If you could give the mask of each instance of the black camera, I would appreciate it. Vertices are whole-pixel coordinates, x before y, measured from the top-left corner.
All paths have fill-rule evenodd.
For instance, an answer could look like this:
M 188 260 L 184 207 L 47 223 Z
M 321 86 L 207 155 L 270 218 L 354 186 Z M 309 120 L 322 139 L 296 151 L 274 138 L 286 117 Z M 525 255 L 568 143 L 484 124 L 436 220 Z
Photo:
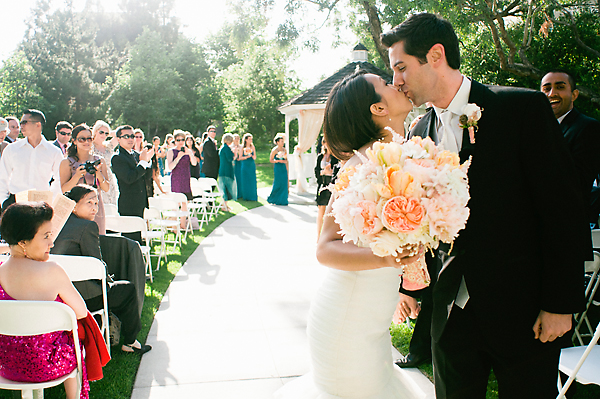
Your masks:
M 97 171 L 96 167 L 101 163 L 101 160 L 99 159 L 95 161 L 88 161 L 84 164 L 84 168 L 86 172 L 92 175 L 95 175 Z

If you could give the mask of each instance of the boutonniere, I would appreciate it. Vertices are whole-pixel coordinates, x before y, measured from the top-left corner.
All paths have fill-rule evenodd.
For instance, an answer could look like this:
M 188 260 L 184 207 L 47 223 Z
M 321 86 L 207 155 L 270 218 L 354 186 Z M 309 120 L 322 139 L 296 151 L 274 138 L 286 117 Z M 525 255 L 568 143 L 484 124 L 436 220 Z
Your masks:
M 469 103 L 462 108 L 462 114 L 459 118 L 459 126 L 464 129 L 467 128 L 469 132 L 470 143 L 475 145 L 475 133 L 477 129 L 477 123 L 481 117 L 482 109 L 477 105 L 473 103 Z

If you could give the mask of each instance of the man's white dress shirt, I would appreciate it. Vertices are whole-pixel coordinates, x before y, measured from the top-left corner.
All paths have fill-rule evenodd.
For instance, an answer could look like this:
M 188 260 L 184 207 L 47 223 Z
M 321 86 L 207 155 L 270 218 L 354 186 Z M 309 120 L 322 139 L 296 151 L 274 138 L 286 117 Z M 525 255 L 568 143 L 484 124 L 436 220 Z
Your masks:
M 0 205 L 12 194 L 31 189 L 40 190 L 51 190 L 55 196 L 62 193 L 59 170 L 60 161 L 64 160 L 64 156 L 60 149 L 48 141 L 42 136 L 41 142 L 34 148 L 26 138 L 17 140 L 5 148 L 0 159 Z M 51 185 L 49 184 L 53 177 L 54 179 Z

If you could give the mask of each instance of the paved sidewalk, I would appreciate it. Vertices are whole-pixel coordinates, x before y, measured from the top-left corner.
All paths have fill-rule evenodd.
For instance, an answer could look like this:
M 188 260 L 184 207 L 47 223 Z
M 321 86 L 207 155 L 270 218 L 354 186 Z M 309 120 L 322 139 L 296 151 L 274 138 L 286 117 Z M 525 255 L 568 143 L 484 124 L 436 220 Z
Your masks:
M 204 240 L 175 277 L 165 296 L 151 328 L 147 341 L 154 349 L 144 356 L 135 383 L 132 399 L 182 398 L 225 399 L 267 399 L 287 381 L 308 371 L 309 367 L 307 340 L 305 329 L 310 302 L 326 271 L 315 259 L 315 230 L 316 206 L 298 205 L 286 206 L 264 206 L 240 214 L 226 221 Z M 410 371 L 430 396 L 433 391 L 432 385 L 416 369 Z

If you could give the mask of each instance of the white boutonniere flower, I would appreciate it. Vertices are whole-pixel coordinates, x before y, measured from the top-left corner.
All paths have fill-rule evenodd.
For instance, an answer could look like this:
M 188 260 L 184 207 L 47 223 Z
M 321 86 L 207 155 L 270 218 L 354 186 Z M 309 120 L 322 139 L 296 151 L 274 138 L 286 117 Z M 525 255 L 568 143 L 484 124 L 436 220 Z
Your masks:
M 462 114 L 459 118 L 459 126 L 464 129 L 467 128 L 469 131 L 470 144 L 475 144 L 475 134 L 477 127 L 477 123 L 481 117 L 483 109 L 477 105 L 473 103 L 469 103 L 462 108 Z

